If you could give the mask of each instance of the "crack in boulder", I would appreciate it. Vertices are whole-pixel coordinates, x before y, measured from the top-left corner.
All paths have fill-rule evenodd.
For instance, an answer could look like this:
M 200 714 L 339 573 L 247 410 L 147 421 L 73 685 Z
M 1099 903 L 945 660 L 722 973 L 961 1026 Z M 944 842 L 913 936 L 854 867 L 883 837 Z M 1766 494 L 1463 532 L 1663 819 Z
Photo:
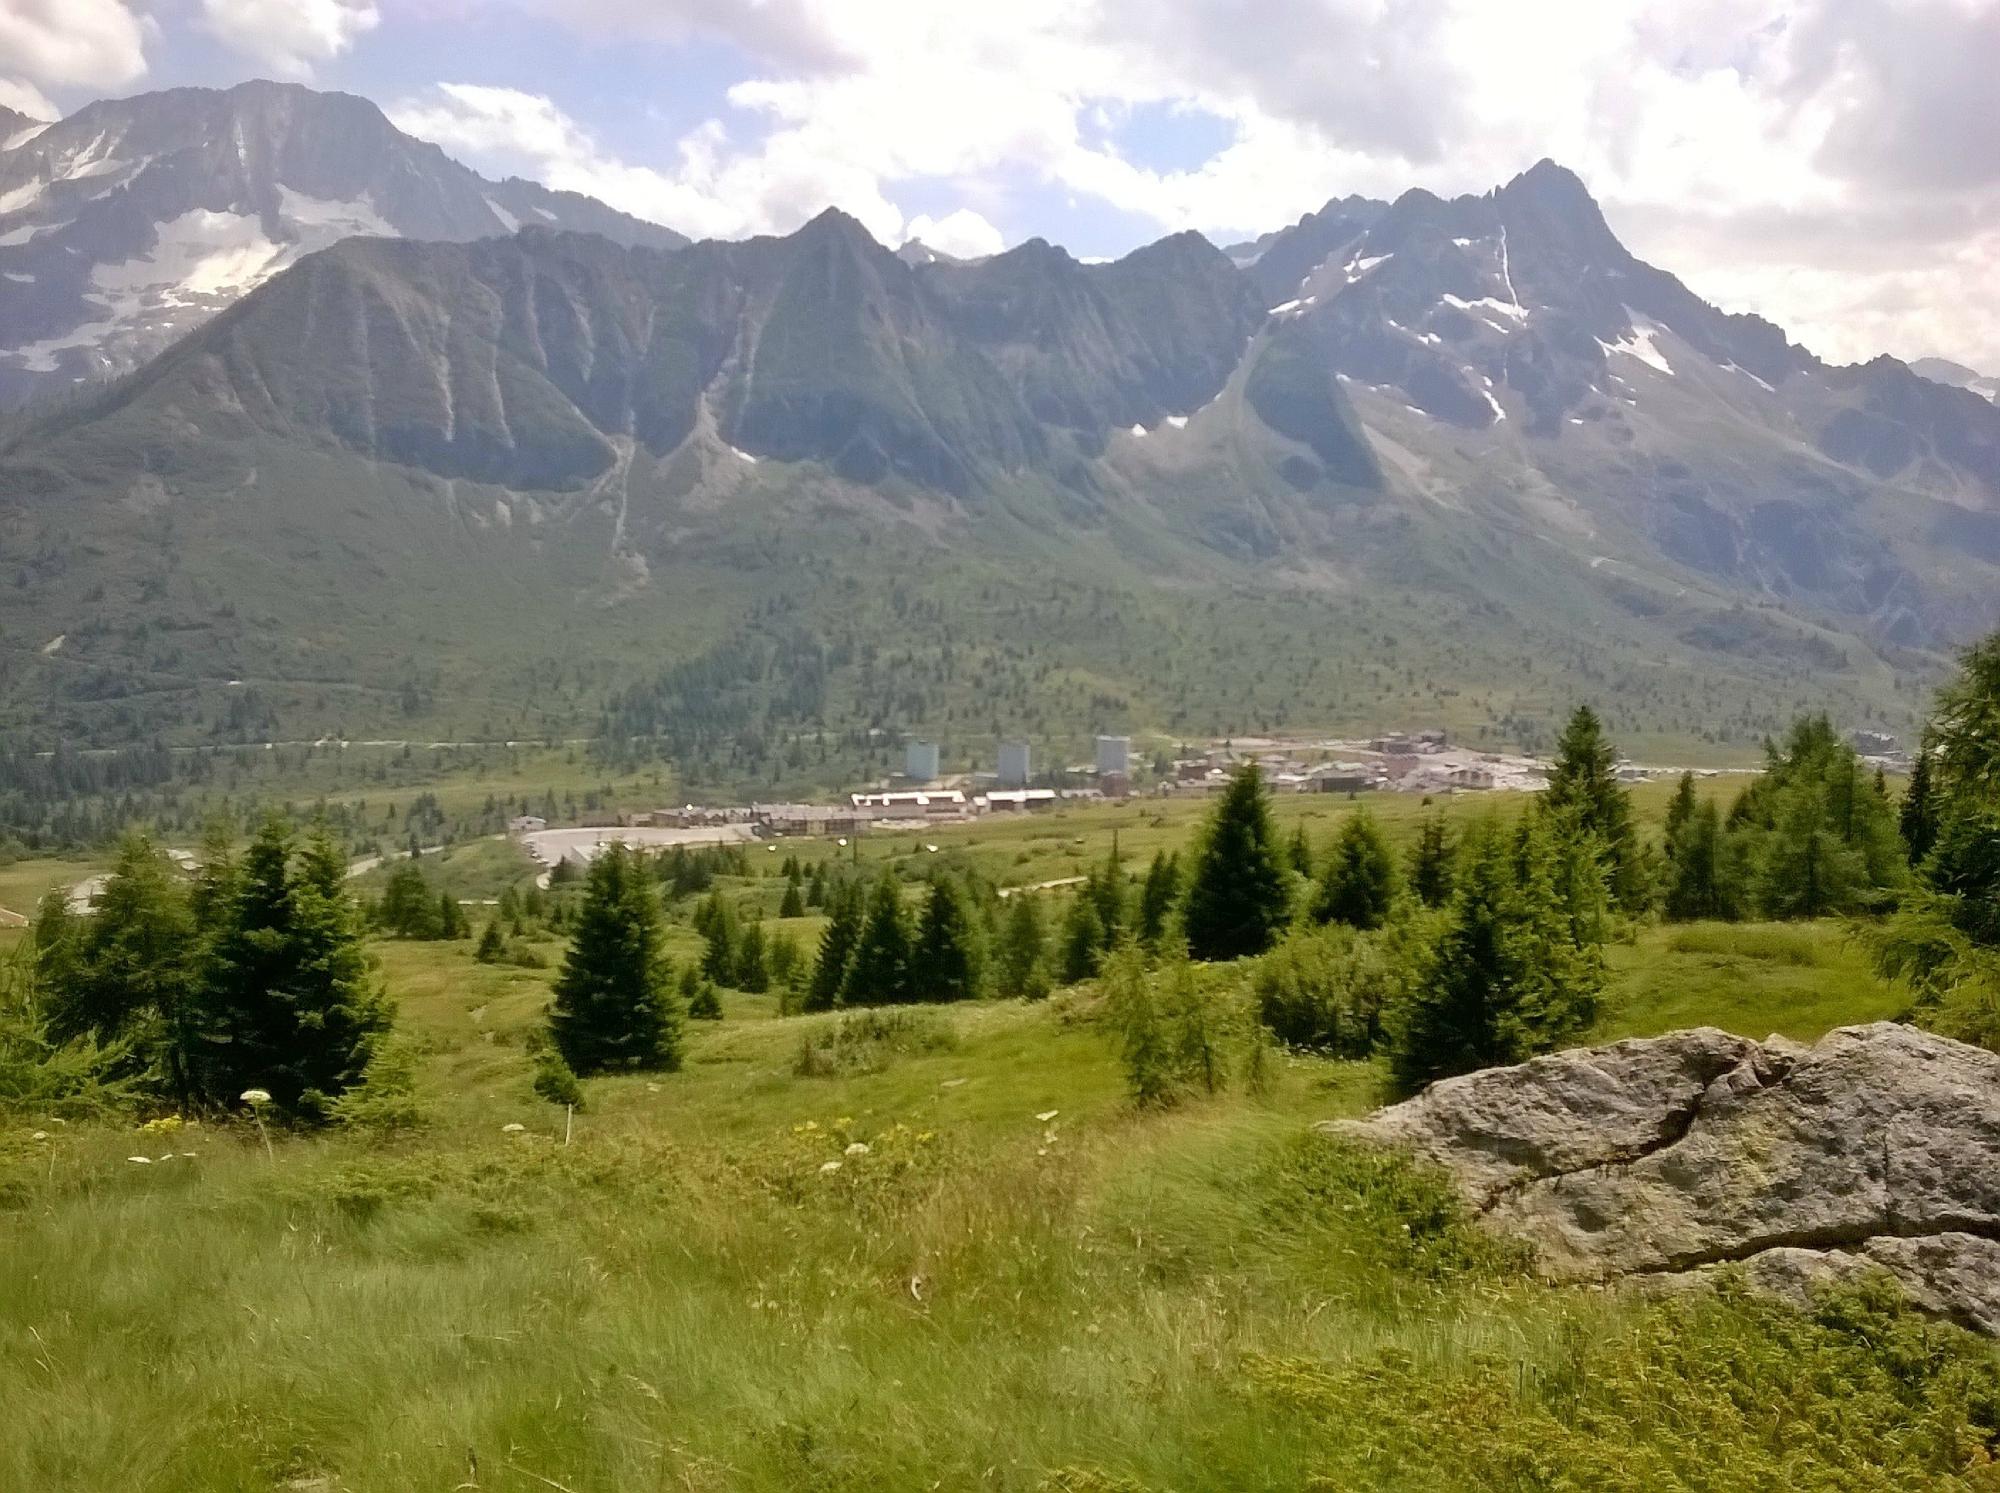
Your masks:
M 1542 1274 L 1557 1281 L 1702 1276 L 1724 1266 L 1749 1266 L 1773 1288 L 1800 1295 L 1809 1280 L 1843 1278 L 1857 1269 L 1886 1268 L 1924 1308 L 2000 1332 L 2000 1056 L 1905 1026 L 1882 1023 L 1836 1030 L 1808 1049 L 1774 1039 L 1761 1044 L 1706 1028 L 1570 1052 L 1439 1082 L 1411 1101 L 1327 1129 L 1412 1151 L 1443 1166 L 1485 1226 L 1526 1240 Z

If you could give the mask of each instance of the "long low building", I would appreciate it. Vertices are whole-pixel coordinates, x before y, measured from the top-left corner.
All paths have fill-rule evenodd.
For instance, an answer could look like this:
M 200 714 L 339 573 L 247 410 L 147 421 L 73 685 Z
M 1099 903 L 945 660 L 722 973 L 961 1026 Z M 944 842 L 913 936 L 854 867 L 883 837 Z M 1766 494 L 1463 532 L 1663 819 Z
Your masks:
M 857 835 L 865 832 L 873 817 L 864 810 L 844 805 L 790 804 L 759 804 L 752 807 L 753 817 L 760 831 L 777 836 L 836 836 Z
M 956 789 L 934 790 L 897 790 L 851 794 L 850 799 L 853 808 L 877 819 L 927 819 L 961 817 L 967 813 L 967 802 L 963 792 Z

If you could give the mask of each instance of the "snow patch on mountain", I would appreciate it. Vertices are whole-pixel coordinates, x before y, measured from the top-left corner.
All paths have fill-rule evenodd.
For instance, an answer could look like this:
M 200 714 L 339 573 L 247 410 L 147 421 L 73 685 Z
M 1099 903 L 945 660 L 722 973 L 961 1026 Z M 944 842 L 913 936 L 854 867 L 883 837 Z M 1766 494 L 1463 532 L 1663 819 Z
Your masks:
M 41 194 L 45 188 L 45 183 L 38 180 L 31 180 L 0 194 L 0 215 L 8 214 L 23 208 Z
M 1642 325 L 1635 319 L 1632 330 L 1616 343 L 1606 343 L 1597 338 L 1598 344 L 1607 355 L 1618 353 L 1632 357 L 1670 376 L 1674 376 L 1675 371 L 1654 341 L 1658 329 L 1649 325 Z
M 1490 313 L 1499 315 L 1518 323 L 1525 323 L 1528 314 L 1526 308 L 1517 303 L 1504 302 L 1492 297 L 1484 297 L 1469 301 L 1448 292 L 1441 297 L 1444 302 L 1460 310 L 1477 314 Z M 1502 331 L 1510 329 L 1501 326 Z
M 315 248 L 348 236 L 396 236 L 397 231 L 379 212 L 367 196 L 349 200 L 312 198 L 279 183 L 280 214 L 283 219 L 316 239 Z
M 500 222 L 507 233 L 512 234 L 518 231 L 520 220 L 488 195 L 485 198 L 486 204 Z
M 114 296 L 151 291 L 160 292 L 166 305 L 175 305 L 250 288 L 280 269 L 291 248 L 267 239 L 257 217 L 197 209 L 158 224 L 156 244 L 150 254 L 116 263 L 100 264 L 92 271 L 93 286 Z

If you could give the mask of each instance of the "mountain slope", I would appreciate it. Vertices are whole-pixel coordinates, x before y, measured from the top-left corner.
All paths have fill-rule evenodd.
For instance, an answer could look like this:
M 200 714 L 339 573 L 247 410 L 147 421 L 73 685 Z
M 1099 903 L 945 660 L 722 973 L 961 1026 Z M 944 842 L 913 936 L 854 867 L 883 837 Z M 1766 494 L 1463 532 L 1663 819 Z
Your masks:
M 1579 693 L 1601 699 L 1626 736 L 1744 748 L 1807 705 L 1898 727 L 1948 644 L 1994 622 L 2000 587 L 1999 408 L 1888 361 L 1830 368 L 1757 318 L 1726 315 L 1623 249 L 1576 178 L 1546 162 L 1486 197 L 1345 201 L 1229 254 L 1183 234 L 1098 266 L 1037 242 L 973 263 L 888 251 L 835 211 L 784 237 L 656 249 L 539 228 L 456 243 L 354 237 L 300 260 L 131 376 L 19 427 L 0 453 L 0 706 L 22 724 L 104 740 L 371 730 L 410 720 L 442 735 L 657 732 L 723 770 L 760 774 L 772 733 L 1079 731 L 1083 724 L 1229 733 L 1431 716 L 1495 740 L 1534 741 Z
M 0 390 L 0 404 L 16 402 L 34 391 L 128 370 L 306 254 L 352 234 L 462 241 L 511 233 L 524 224 L 551 225 L 659 247 L 682 245 L 683 237 L 581 197 L 516 179 L 489 183 L 429 145 L 398 132 L 366 99 L 254 81 L 228 90 L 182 89 L 94 103 L 51 125 L 22 121 L 0 132 Z
M 1429 482 L 1439 489 L 1501 502 L 1650 586 L 1681 585 L 1685 573 L 1747 594 L 1838 616 L 1882 638 L 1934 646 L 1992 618 L 1992 526 L 2000 520 L 2000 417 L 1973 394 L 1922 380 L 1891 358 L 1852 368 L 1830 368 L 1760 318 L 1723 313 L 1621 246 L 1579 180 L 1546 161 L 1492 194 L 1449 201 L 1413 191 L 1367 222 L 1365 231 L 1327 236 L 1315 217 L 1263 244 L 1252 271 L 1275 255 L 1297 268 L 1296 245 L 1335 247 L 1300 277 L 1272 316 L 1297 325 L 1347 385 L 1377 441 L 1421 454 Z

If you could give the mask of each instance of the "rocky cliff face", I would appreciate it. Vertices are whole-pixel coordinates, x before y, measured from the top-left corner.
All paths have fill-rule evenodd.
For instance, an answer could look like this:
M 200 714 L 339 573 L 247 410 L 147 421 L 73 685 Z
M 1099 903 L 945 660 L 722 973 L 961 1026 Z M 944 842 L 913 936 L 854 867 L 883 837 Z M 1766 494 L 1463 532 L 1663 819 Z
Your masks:
M 1872 1270 L 1886 1270 L 1920 1306 L 1987 1333 L 2000 1333 L 2000 1056 L 1908 1027 L 1882 1023 L 1838 1030 L 1809 1047 L 1700 1029 L 1556 1055 L 1441 1082 L 1410 1101 L 1331 1129 L 1406 1148 L 1445 1167 L 1488 1225 L 1529 1242 L 1544 1273 L 1557 1280 L 1695 1281 L 1722 1267 L 1739 1267 L 1753 1284 L 1788 1296 Z

